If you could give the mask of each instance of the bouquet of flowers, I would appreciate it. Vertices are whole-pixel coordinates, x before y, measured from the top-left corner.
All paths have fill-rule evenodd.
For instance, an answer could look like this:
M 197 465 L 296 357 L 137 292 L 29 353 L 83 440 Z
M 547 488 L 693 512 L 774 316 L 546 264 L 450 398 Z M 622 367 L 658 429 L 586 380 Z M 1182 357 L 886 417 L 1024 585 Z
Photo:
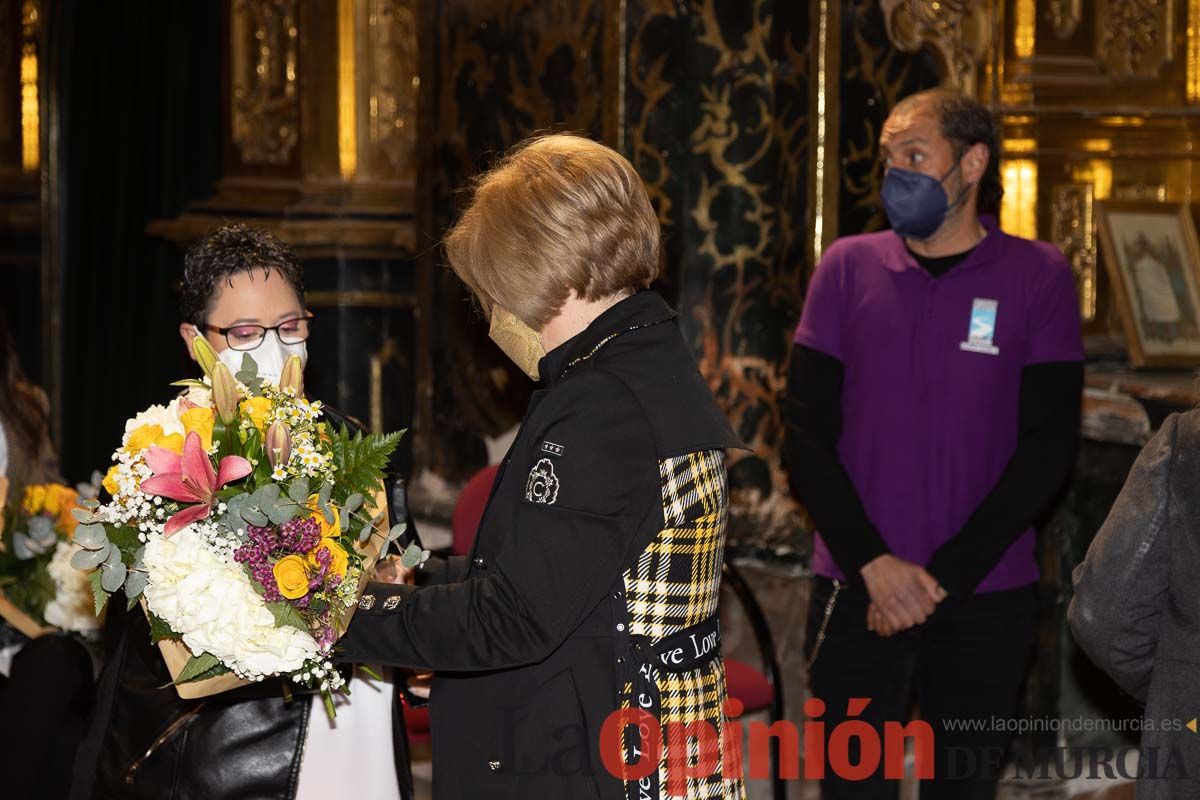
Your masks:
M 49 625 L 66 632 L 89 634 L 98 630 L 100 623 L 95 614 L 87 577 L 70 567 L 70 559 L 81 548 L 71 540 L 75 524 L 73 512 L 80 507 L 81 500 L 95 497 L 98 491 L 97 485 L 81 484 L 76 489 L 57 483 L 25 486 L 22 502 L 14 508 L 5 508 L 0 549 L 0 616 L 27 635 L 36 635 Z
M 403 524 L 388 529 L 382 479 L 386 462 L 402 434 L 354 435 L 326 424 L 321 403 L 304 399 L 300 360 L 288 360 L 278 385 L 263 382 L 249 353 L 235 377 L 201 337 L 193 343 L 205 379 L 176 383 L 187 391 L 165 406 L 153 406 L 131 419 L 103 484 L 112 498 L 106 504 L 85 503 L 74 538 L 83 549 L 71 559 L 77 569 L 90 571 L 97 614 L 112 595 L 121 592 L 130 608 L 141 601 L 181 696 L 193 697 L 278 675 L 321 691 L 332 714 L 331 692 L 346 689 L 331 661 L 332 647 L 344 630 L 378 558 L 404 530 Z M 403 555 L 406 563 L 422 556 L 415 547 Z

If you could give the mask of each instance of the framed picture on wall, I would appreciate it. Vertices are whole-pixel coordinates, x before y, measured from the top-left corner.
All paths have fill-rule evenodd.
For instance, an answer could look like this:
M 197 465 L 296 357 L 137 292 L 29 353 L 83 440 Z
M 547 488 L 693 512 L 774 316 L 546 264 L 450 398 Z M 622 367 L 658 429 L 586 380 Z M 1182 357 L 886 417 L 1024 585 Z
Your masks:
M 1130 359 L 1134 366 L 1200 366 L 1200 245 L 1189 207 L 1185 204 L 1137 201 L 1099 201 L 1096 205 L 1102 255 L 1112 284 L 1128 347 Z

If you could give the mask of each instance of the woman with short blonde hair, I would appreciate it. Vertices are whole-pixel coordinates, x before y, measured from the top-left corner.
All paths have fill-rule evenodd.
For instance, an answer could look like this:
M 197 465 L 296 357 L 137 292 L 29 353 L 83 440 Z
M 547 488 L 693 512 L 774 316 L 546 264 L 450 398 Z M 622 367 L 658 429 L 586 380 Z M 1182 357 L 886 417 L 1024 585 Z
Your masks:
M 435 798 L 571 797 L 575 798 L 744 797 L 740 776 L 723 772 L 725 683 L 716 616 L 727 515 L 724 449 L 741 446 L 706 386 L 663 298 L 646 288 L 659 274 L 659 228 L 645 190 L 633 167 L 619 153 L 578 136 L 550 135 L 523 144 L 476 182 L 474 198 L 446 239 L 448 258 L 490 318 L 493 340 L 541 385 L 499 473 L 470 558 L 428 561 L 412 585 L 372 584 L 342 642 L 346 658 L 435 671 L 431 701 Z M 660 735 L 664 726 L 690 726 L 686 742 Z M 670 758 L 691 765 L 687 777 L 667 769 Z
M 540 329 L 558 313 L 571 290 L 585 301 L 598 301 L 621 293 L 647 288 L 660 273 L 660 228 L 642 181 L 629 162 L 615 151 L 579 136 L 560 134 L 531 139 L 508 154 L 497 167 L 481 176 L 475 186 L 474 199 L 444 240 L 452 268 L 486 308 L 498 303 L 534 329 Z

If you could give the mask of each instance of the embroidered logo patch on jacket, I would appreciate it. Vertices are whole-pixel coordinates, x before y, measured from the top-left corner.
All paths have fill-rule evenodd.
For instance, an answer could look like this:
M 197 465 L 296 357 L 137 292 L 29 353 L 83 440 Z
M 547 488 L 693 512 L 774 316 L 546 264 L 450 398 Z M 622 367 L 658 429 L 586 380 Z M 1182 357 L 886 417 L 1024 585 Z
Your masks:
M 557 498 L 559 487 L 559 480 L 555 473 L 552 462 L 546 458 L 542 458 L 534 466 L 528 475 L 525 498 L 529 501 L 544 504 L 554 504 Z

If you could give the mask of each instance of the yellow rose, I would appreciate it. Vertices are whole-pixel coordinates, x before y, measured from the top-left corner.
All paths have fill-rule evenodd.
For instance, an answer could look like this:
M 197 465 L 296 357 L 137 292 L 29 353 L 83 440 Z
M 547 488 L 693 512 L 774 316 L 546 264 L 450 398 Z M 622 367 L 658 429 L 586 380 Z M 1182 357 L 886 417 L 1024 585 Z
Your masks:
M 62 503 L 62 490 L 67 488 L 56 484 L 48 484 L 44 486 L 45 493 L 42 511 L 51 515 L 57 515 L 61 509 Z
M 184 439 L 183 435 L 177 433 L 158 437 L 153 444 L 159 447 L 163 448 L 177 454 L 182 454 Z
M 45 487 L 46 491 L 43 512 L 55 516 L 69 518 L 71 510 L 79 505 L 78 493 L 73 489 L 61 484 L 50 484 Z
M 308 592 L 308 585 L 309 575 L 304 559 L 297 555 L 289 555 L 280 559 L 273 567 L 273 573 L 280 593 L 289 600 L 298 599 L 305 596 Z
M 213 410 L 209 408 L 198 407 L 187 410 L 179 417 L 187 434 L 195 432 L 200 436 L 202 447 L 205 451 L 210 450 L 212 443 L 212 435 L 215 418 Z
M 251 397 L 241 401 L 240 410 L 243 415 L 251 420 L 261 433 L 265 431 L 272 406 L 271 400 L 265 397 Z
M 156 440 L 163 436 L 163 428 L 155 423 L 138 427 L 130 433 L 125 446 L 125 450 L 130 453 L 137 453 L 145 450 L 155 444 Z
M 339 537 L 342 531 L 340 520 L 340 510 L 331 501 L 328 506 L 334 518 L 332 525 L 327 521 L 325 515 L 319 509 L 317 494 L 311 494 L 307 502 L 307 508 L 313 512 L 312 516 L 319 523 L 322 539 Z
M 348 554 L 336 539 L 330 538 L 323 538 L 317 546 L 308 554 L 308 561 L 314 568 L 318 567 L 317 555 L 321 549 L 328 549 L 332 557 L 329 572 L 344 579 L 348 568 Z
M 118 491 L 119 487 L 117 480 L 118 469 L 118 465 L 112 465 L 109 469 L 102 481 L 102 486 L 110 495 L 115 497 Z
M 26 488 L 22 505 L 23 509 L 27 514 L 32 515 L 40 514 L 44 506 L 46 495 L 46 487 L 42 485 L 34 485 Z

